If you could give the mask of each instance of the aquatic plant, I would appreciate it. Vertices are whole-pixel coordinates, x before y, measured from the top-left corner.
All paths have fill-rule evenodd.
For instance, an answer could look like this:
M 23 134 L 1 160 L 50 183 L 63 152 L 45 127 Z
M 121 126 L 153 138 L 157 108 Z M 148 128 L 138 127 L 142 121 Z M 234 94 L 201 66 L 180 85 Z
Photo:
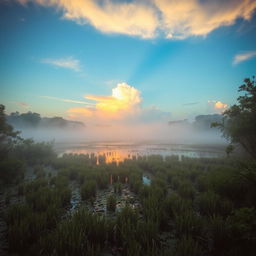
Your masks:
M 113 195 L 111 195 L 107 197 L 107 204 L 106 206 L 108 211 L 115 212 L 116 206 L 116 197 Z

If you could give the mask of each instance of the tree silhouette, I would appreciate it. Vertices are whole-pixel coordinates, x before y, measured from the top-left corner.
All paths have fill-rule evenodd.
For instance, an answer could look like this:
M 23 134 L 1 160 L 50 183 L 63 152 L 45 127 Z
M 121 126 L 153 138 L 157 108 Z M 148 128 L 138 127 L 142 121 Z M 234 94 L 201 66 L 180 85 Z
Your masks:
M 21 132 L 15 131 L 14 131 L 13 127 L 6 122 L 5 107 L 4 105 L 0 104 L 0 159 L 5 159 L 11 146 L 13 140 L 15 139 L 19 139 L 21 138 L 17 135 Z
M 254 158 L 256 158 L 256 89 L 255 78 L 253 75 L 252 79 L 248 78 L 244 79 L 244 83 L 240 86 L 238 91 L 244 93 L 237 98 L 238 104 L 233 105 L 227 110 L 223 114 L 223 118 L 222 123 L 213 123 L 211 127 L 219 127 L 225 137 L 234 143 L 238 143 Z

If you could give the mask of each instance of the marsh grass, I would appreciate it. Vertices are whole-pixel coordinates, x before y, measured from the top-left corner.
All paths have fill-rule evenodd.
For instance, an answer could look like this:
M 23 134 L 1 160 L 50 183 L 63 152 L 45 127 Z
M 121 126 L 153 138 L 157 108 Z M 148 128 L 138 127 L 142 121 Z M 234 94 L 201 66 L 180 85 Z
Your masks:
M 240 255 L 243 251 L 250 256 L 255 254 L 255 218 L 256 178 L 255 164 L 237 162 L 233 159 L 193 159 L 183 158 L 181 162 L 175 157 L 168 157 L 164 160 L 161 156 L 140 157 L 127 160 L 119 164 L 106 164 L 103 158 L 96 165 L 95 156 L 79 155 L 69 154 L 60 158 L 52 159 L 52 167 L 56 168 L 57 176 L 48 176 L 39 174 L 35 180 L 19 187 L 19 194 L 25 196 L 25 202 L 15 205 L 9 205 L 7 213 L 9 251 L 18 253 L 22 255 L 100 255 L 104 250 L 125 256 L 130 255 L 170 256 L 197 255 Z M 115 192 L 106 200 L 108 210 L 113 213 L 100 215 L 81 207 L 68 214 L 71 195 L 70 184 L 76 183 L 82 198 L 82 206 L 94 200 L 98 190 L 105 189 Z M 115 196 L 119 196 L 124 186 L 136 194 L 136 200 L 139 200 L 140 208 L 131 208 L 128 203 L 121 211 L 115 211 L 116 203 Z M 151 185 L 143 185 L 142 178 L 145 172 L 151 179 Z M 168 233 L 171 240 L 160 240 L 163 232 Z

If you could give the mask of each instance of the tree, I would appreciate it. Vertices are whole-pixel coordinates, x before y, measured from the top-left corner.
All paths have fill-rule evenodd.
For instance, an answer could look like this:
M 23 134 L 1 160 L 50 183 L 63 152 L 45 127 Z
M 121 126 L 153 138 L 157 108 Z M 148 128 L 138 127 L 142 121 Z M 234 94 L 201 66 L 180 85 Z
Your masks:
M 244 83 L 239 88 L 238 92 L 243 92 L 245 93 L 237 98 L 238 104 L 233 105 L 227 110 L 223 114 L 223 118 L 222 123 L 212 123 L 212 127 L 219 127 L 223 134 L 223 136 L 230 140 L 233 143 L 237 143 L 241 145 L 253 158 L 256 158 L 256 87 L 255 78 L 253 75 L 252 79 L 248 78 L 244 79 Z
M 20 132 L 16 132 L 12 129 L 14 128 L 6 122 L 5 107 L 4 105 L 0 104 L 0 142 L 2 142 L 8 138 L 16 138 L 19 133 Z
M 15 139 L 20 139 L 20 137 L 18 137 L 19 132 L 13 130 L 13 127 L 6 122 L 5 107 L 4 105 L 0 104 L 0 159 L 5 159 L 11 146 L 12 141 Z
M 228 158 L 230 155 L 234 150 L 234 146 L 231 144 L 230 144 L 226 147 L 225 151 L 227 155 Z

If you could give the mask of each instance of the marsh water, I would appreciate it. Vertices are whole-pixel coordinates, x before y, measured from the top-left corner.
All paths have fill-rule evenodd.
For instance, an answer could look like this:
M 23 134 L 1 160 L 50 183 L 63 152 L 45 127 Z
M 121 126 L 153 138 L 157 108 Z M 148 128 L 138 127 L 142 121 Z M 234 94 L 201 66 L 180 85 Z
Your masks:
M 59 156 L 70 153 L 77 154 L 86 154 L 96 156 L 94 157 L 104 156 L 106 163 L 115 162 L 120 162 L 126 159 L 131 159 L 136 158 L 141 156 L 158 155 L 165 157 L 174 155 L 179 157 L 180 160 L 182 157 L 201 158 L 214 158 L 223 157 L 225 154 L 225 145 L 219 144 L 213 145 L 197 144 L 199 145 L 185 144 L 180 144 L 156 143 L 145 143 L 147 142 L 139 143 L 115 142 L 83 142 L 79 143 L 55 143 L 55 149 Z

